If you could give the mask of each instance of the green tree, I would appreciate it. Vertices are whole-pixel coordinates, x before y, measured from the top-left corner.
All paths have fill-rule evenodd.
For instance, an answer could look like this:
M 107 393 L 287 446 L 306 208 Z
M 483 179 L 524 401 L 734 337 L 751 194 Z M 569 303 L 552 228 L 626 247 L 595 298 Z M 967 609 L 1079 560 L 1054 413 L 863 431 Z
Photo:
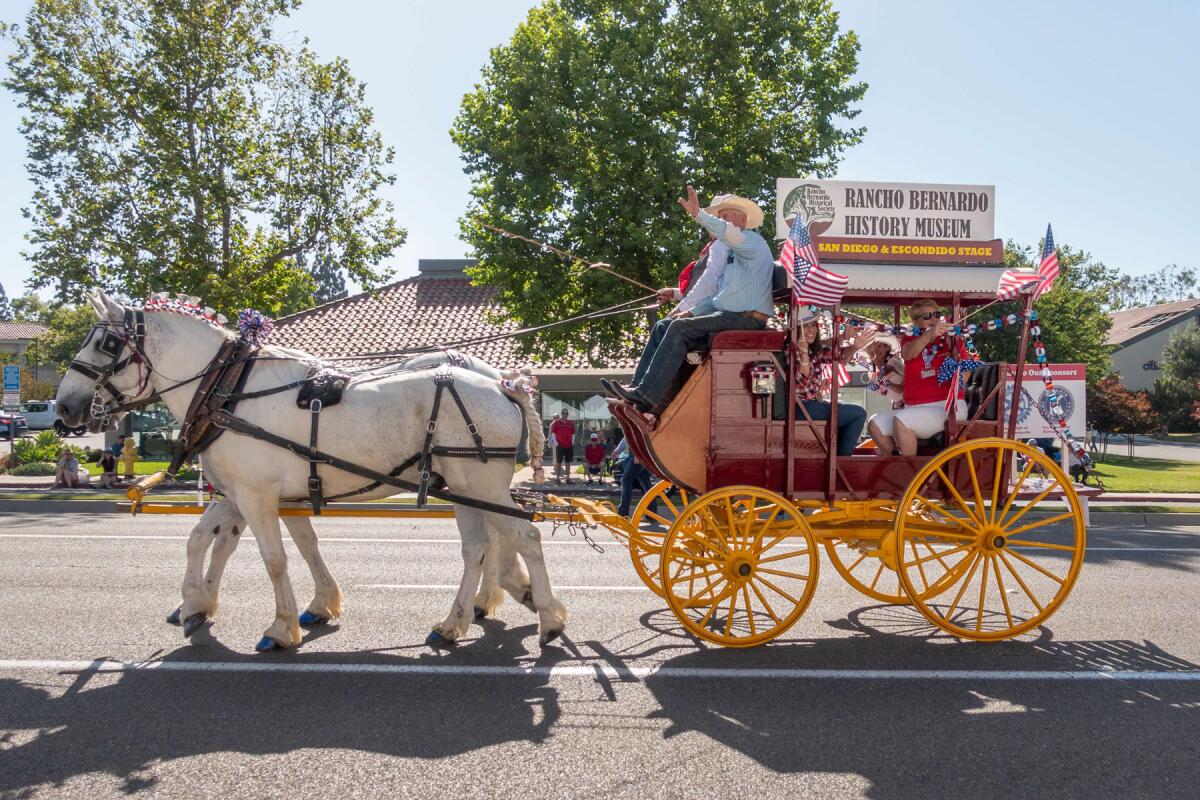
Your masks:
M 295 266 L 295 255 L 326 252 L 362 286 L 373 287 L 391 274 L 379 266 L 406 238 L 379 191 L 395 179 L 387 170 L 393 156 L 373 127 L 373 113 L 344 59 L 322 62 L 307 47 L 291 48 L 273 38 L 272 29 L 299 0 L 36 0 L 21 31 L 9 31 L 16 44 L 6 85 L 19 99 L 34 196 L 25 213 L 30 222 L 31 287 L 53 287 L 60 301 L 77 301 L 85 288 L 97 286 L 139 299 L 154 291 L 183 291 L 229 314 L 248 304 L 274 314 L 310 304 L 315 282 Z
M 1051 290 L 1040 297 L 1034 305 L 1049 360 L 1053 363 L 1083 363 L 1087 365 L 1088 386 L 1094 389 L 1111 368 L 1110 349 L 1106 343 L 1111 321 L 1106 312 L 1111 271 L 1103 263 L 1093 260 L 1089 253 L 1060 244 L 1058 248 L 1060 274 Z M 985 360 L 1015 362 L 1019 349 L 1020 327 L 1015 326 L 979 334 L 974 338 Z M 1008 240 L 1005 249 L 1005 267 L 1036 268 L 1035 254 L 1041 251 L 1040 242 L 1037 249 Z M 977 321 L 1020 312 L 1022 301 L 1012 301 L 999 304 L 971 319 Z M 1032 344 L 1026 360 L 1035 362 Z
M 53 365 L 60 373 L 65 371 L 72 360 L 78 352 L 86 336 L 97 321 L 95 312 L 90 305 L 85 304 L 76 306 L 64 304 L 54 308 L 43 323 L 49 328 L 47 332 L 35 338 L 26 351 L 26 359 L 36 358 L 39 365 Z
M 1200 420 L 1194 414 L 1200 402 L 1200 325 L 1192 324 L 1172 334 L 1163 353 L 1162 374 L 1156 381 L 1153 396 L 1154 405 L 1168 431 L 1195 431 Z
M 11 304 L 2 284 L 0 284 L 0 321 L 7 321 L 14 319 L 14 313 Z
M 1132 392 L 1122 384 L 1118 376 L 1110 374 L 1088 389 L 1088 415 L 1091 421 L 1102 434 L 1106 445 L 1111 433 L 1130 435 L 1152 433 L 1162 424 L 1148 393 L 1144 391 Z
M 864 130 L 843 125 L 859 112 L 852 106 L 865 95 L 866 84 L 854 81 L 859 45 L 854 32 L 842 32 L 828 0 L 782 0 L 769 6 L 754 0 L 546 0 L 519 25 L 509 42 L 492 50 L 480 84 L 464 97 L 451 134 L 461 150 L 472 182 L 471 200 L 460 227 L 480 261 L 472 276 L 497 288 L 497 300 L 522 324 L 534 324 L 608 306 L 638 296 L 638 290 L 599 271 L 589 271 L 487 230 L 481 223 L 494 225 L 616 266 L 621 272 L 651 287 L 672 284 L 679 267 L 693 258 L 704 236 L 674 202 L 690 182 L 706 195 L 733 190 L 771 209 L 777 176 L 830 175 L 845 148 L 860 141 Z M 624 316 L 590 322 L 580 328 L 557 328 L 523 344 L 540 352 L 561 352 L 568 344 L 588 351 L 597 363 L 629 352 L 634 319 Z
M 1200 270 L 1172 264 L 1152 273 L 1131 276 L 1118 273 L 1110 282 L 1110 305 L 1113 310 L 1130 309 L 1194 298 L 1200 295 Z

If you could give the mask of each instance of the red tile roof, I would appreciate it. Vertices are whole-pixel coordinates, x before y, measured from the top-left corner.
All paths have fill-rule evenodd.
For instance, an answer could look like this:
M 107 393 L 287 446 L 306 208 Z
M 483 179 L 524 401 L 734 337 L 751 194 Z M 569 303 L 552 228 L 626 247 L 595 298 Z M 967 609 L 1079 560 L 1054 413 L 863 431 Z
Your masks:
M 1194 319 L 1200 317 L 1200 299 L 1186 300 L 1109 313 L 1112 322 L 1107 341 L 1109 345 L 1125 345 L 1164 326 L 1173 325 L 1188 315 Z
M 37 323 L 17 322 L 6 322 L 0 321 L 0 341 L 7 340 L 27 340 L 32 339 L 47 332 L 48 328 Z
M 301 349 L 316 355 L 328 357 L 402 350 L 478 338 L 518 329 L 518 323 L 509 320 L 497 326 L 488 320 L 502 311 L 493 300 L 494 288 L 474 285 L 461 275 L 454 277 L 416 276 L 380 288 L 374 294 L 362 293 L 279 319 L 269 341 L 273 344 Z M 509 369 L 531 364 L 543 370 L 583 370 L 591 368 L 587 354 L 574 352 L 546 361 L 519 354 L 516 339 L 508 338 L 479 344 L 456 346 L 461 351 L 481 358 L 497 368 Z M 629 372 L 637 364 L 635 359 L 622 359 L 606 369 Z

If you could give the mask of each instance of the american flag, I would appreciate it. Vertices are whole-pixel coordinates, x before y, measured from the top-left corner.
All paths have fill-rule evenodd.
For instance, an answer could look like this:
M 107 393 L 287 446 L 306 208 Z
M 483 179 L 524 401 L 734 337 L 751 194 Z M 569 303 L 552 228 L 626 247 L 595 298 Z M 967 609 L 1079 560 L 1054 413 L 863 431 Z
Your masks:
M 848 278 L 822 268 L 802 214 L 797 212 L 795 220 L 780 253 L 780 263 L 786 267 L 790 266 L 793 273 L 793 300 L 794 304 L 809 303 L 820 306 L 834 306 L 840 302 L 848 286 Z
M 839 388 L 850 383 L 850 375 L 846 366 L 843 362 L 837 360 L 836 364 L 838 384 Z M 821 376 L 823 381 L 831 384 L 832 370 L 829 364 L 823 364 L 821 368 Z
M 1038 271 L 1042 281 L 1034 290 L 1034 300 L 1051 289 L 1053 282 L 1059 276 L 1060 271 L 1057 253 L 1054 243 L 1051 225 L 1048 224 L 1041 260 Z
M 1028 287 L 1038 285 L 1042 280 L 1041 276 L 1035 272 L 1023 269 L 1006 269 L 999 279 L 997 295 L 997 300 L 1009 300 L 1023 293 Z

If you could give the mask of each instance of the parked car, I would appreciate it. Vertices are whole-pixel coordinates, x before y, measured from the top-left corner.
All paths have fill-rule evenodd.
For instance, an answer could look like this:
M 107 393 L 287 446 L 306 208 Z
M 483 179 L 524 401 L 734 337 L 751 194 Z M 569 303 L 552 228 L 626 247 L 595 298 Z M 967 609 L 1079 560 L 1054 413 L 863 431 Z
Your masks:
M 24 434 L 28 427 L 26 420 L 22 415 L 9 412 L 0 411 L 0 438 L 9 439 L 14 437 L 19 437 Z
M 82 436 L 87 432 L 86 426 L 74 428 L 67 428 L 57 416 L 54 399 L 46 401 L 32 401 L 21 404 L 20 411 L 27 421 L 29 429 L 34 430 L 54 429 L 61 436 L 71 435 Z

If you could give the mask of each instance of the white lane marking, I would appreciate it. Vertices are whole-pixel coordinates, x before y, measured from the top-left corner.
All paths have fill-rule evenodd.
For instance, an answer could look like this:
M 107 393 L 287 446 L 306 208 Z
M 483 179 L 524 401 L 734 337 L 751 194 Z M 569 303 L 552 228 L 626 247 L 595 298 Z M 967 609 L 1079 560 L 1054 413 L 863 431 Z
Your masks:
M 190 537 L 177 535 L 114 535 L 92 534 L 31 534 L 19 533 L 13 534 L 5 533 L 0 535 L 0 539 L 52 539 L 75 540 L 142 540 L 187 541 Z M 422 538 L 318 537 L 321 544 L 330 542 L 355 543 L 403 543 L 426 544 L 461 544 L 461 538 Z M 543 538 L 542 545 L 568 545 L 587 546 L 588 542 Z M 617 544 L 616 540 L 597 540 L 599 544 Z
M 460 587 L 456 584 L 399 584 L 382 583 L 378 584 L 361 584 L 354 587 L 363 589 L 410 590 L 424 590 L 428 589 L 443 590 L 456 590 Z M 649 590 L 644 586 L 640 585 L 635 586 L 599 585 L 557 585 L 553 586 L 556 592 L 561 590 L 574 591 L 619 592 L 644 592 Z
M 1045 670 L 926 670 L 767 668 L 687 668 L 656 665 L 620 667 L 599 663 L 571 665 L 472 665 L 318 663 L 301 664 L 266 661 L 222 662 L 143 662 L 104 660 L 0 660 L 0 672 L 99 672 L 108 673 L 141 672 L 344 674 L 543 677 L 548 678 L 596 678 L 602 676 L 610 679 L 631 680 L 651 678 L 743 680 L 777 679 L 794 680 L 937 681 L 1075 681 L 1200 682 L 1200 670 L 1169 671 Z
M 189 537 L 177 535 L 137 535 L 65 534 L 2 533 L 0 539 L 71 540 L 124 540 L 187 541 Z M 319 543 L 387 543 L 410 544 L 462 544 L 459 538 L 338 537 L 319 537 Z M 1088 552 L 1099 551 L 1153 552 L 1200 552 L 1200 547 L 1099 547 L 1091 546 L 1086 548 Z M 585 541 L 543 538 L 542 545 L 591 546 Z M 596 540 L 601 545 L 622 545 L 617 540 Z M 800 548 L 802 544 L 779 544 L 780 548 Z M 625 553 L 624 549 L 615 547 L 604 552 Z M 849 548 L 846 544 L 839 548 Z M 291 541 L 285 538 L 285 543 Z

